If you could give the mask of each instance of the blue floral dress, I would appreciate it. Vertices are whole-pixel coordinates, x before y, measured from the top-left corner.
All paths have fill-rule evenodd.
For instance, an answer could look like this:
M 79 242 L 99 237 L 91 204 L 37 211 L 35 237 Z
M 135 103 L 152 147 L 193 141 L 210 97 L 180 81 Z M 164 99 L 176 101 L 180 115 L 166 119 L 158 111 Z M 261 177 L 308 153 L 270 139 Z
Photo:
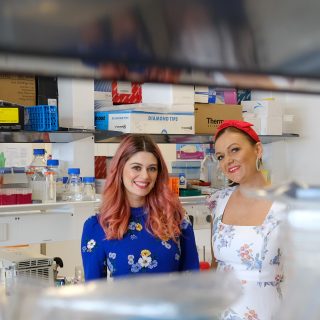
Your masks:
M 274 202 L 261 226 L 247 226 L 227 225 L 222 222 L 222 217 L 227 203 L 232 193 L 238 187 L 231 187 L 218 191 L 209 197 L 209 205 L 213 212 L 213 235 L 212 240 L 213 244 L 214 256 L 218 265 L 217 270 L 225 272 L 232 271 L 241 282 L 242 290 L 242 295 L 239 300 L 222 314 L 222 319 L 229 320 L 269 320 L 275 318 L 281 299 L 281 289 L 280 284 L 283 278 L 281 252 L 278 239 L 279 229 L 279 225 L 282 219 L 281 211 L 284 209 L 282 204 Z
M 97 216 L 92 216 L 85 222 L 82 235 L 81 244 L 81 248 L 85 279 L 92 280 L 106 277 L 109 270 L 111 277 L 123 276 L 130 274 L 174 272 L 174 271 L 199 270 L 199 260 L 195 242 L 194 232 L 190 222 L 185 219 L 181 225 L 181 229 L 182 233 L 179 240 L 176 242 L 171 239 L 167 241 L 163 241 L 155 237 L 146 230 L 145 224 L 147 216 L 142 208 L 131 208 L 131 216 L 127 231 L 122 240 L 107 240 L 104 232 L 98 221 Z

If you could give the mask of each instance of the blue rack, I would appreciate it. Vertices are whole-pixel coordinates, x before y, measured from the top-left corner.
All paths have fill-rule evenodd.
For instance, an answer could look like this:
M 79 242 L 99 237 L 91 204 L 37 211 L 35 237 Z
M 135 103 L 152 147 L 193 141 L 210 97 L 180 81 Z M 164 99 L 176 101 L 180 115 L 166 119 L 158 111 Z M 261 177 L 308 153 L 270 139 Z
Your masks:
M 57 106 L 43 105 L 39 105 L 37 106 L 31 106 L 25 107 L 25 130 L 32 131 L 57 131 L 59 127 L 58 122 L 58 111 Z

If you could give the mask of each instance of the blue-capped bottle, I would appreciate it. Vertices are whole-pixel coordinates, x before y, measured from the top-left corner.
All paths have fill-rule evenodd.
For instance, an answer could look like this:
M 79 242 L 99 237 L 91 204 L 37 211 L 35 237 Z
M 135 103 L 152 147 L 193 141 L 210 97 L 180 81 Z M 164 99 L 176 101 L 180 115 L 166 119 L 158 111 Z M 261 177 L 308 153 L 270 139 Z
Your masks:
M 45 149 L 34 149 L 33 152 L 34 158 L 29 167 L 30 183 L 30 185 L 32 189 L 32 202 L 35 203 L 41 203 L 44 201 L 45 193 L 45 188 L 46 180 L 45 176 L 46 168 L 45 153 Z
M 80 169 L 78 168 L 69 168 L 68 171 L 68 180 L 67 180 L 65 193 L 64 200 L 69 201 L 81 201 L 82 199 L 82 184 L 80 176 Z
M 87 201 L 91 201 L 95 200 L 95 178 L 93 177 L 83 177 L 83 185 L 82 200 Z

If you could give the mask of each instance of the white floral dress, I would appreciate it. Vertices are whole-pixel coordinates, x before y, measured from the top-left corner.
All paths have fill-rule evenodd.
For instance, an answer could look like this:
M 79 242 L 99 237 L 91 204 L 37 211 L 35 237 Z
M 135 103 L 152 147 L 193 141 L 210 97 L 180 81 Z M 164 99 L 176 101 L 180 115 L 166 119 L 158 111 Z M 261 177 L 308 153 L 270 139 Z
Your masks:
M 222 314 L 222 319 L 229 320 L 269 320 L 275 318 L 281 299 L 281 291 L 280 284 L 283 278 L 281 252 L 278 239 L 279 229 L 279 225 L 282 219 L 281 211 L 284 209 L 282 204 L 274 202 L 261 226 L 245 226 L 227 225 L 222 222 L 222 217 L 227 203 L 232 193 L 238 187 L 231 187 L 218 191 L 209 197 L 209 205 L 213 212 L 213 235 L 212 239 L 213 243 L 214 257 L 218 264 L 217 271 L 233 271 L 237 277 L 241 281 L 242 289 L 242 295 L 239 300 Z

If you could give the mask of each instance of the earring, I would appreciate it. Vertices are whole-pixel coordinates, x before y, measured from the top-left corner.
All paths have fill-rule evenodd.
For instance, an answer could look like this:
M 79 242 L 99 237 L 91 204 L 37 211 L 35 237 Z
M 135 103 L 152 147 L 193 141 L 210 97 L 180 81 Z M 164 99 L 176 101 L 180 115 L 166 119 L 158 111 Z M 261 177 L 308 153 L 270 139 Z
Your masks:
M 262 158 L 257 158 L 256 161 L 256 169 L 257 171 L 261 171 L 263 169 L 263 165 Z

